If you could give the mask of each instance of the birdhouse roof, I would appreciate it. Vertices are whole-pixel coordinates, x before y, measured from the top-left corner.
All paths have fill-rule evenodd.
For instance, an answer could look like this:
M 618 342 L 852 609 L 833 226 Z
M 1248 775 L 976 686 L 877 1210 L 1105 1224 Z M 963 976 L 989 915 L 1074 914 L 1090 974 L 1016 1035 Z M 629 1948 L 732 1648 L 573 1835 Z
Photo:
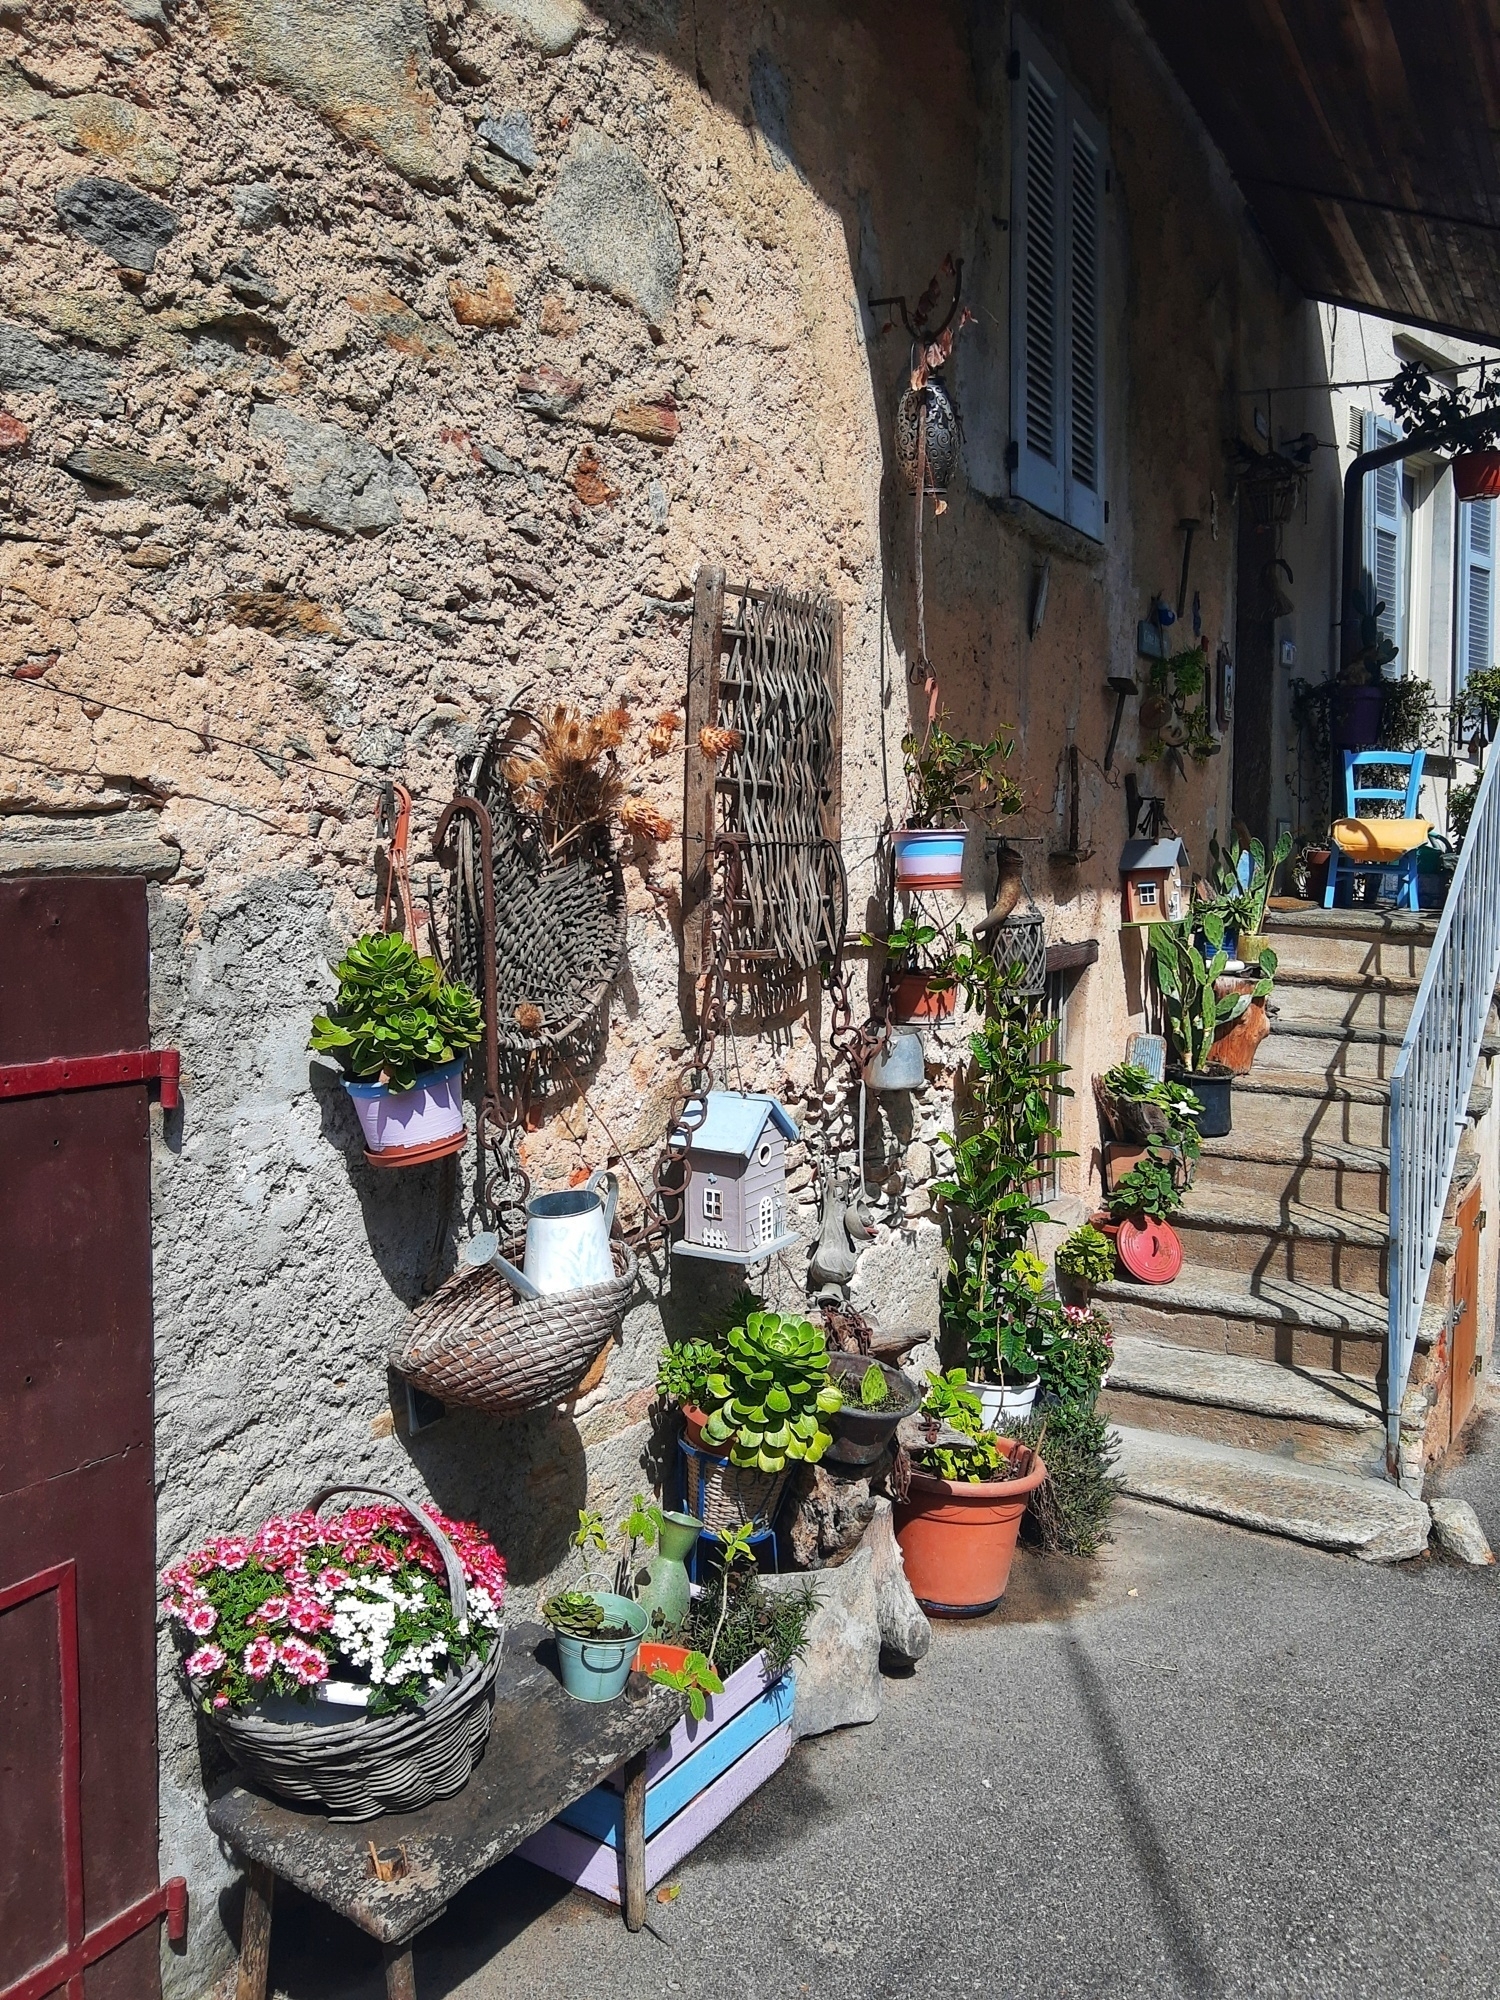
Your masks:
M 1174 835 L 1151 840 L 1142 837 L 1125 842 L 1120 861 L 1120 873 L 1131 873 L 1146 870 L 1170 870 L 1179 865 L 1188 866 L 1188 857 L 1186 847 L 1182 840 Z
M 798 1128 L 780 1103 L 768 1094 L 715 1091 L 708 1093 L 706 1116 L 701 1124 L 691 1129 L 679 1127 L 676 1137 L 685 1137 L 691 1149 L 750 1158 L 769 1119 L 788 1141 L 798 1139 Z

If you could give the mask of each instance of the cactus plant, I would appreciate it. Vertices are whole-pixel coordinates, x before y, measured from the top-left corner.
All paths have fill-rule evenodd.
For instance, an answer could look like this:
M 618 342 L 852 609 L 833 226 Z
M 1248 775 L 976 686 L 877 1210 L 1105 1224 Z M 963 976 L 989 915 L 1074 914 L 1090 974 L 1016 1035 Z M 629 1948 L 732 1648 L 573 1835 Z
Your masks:
M 1272 979 L 1266 974 L 1257 980 L 1252 992 L 1219 996 L 1215 984 L 1224 974 L 1229 959 L 1223 947 L 1224 919 L 1220 911 L 1208 911 L 1201 915 L 1202 930 L 1211 953 L 1206 957 L 1194 944 L 1191 921 L 1153 924 L 1149 931 L 1156 981 L 1162 1002 L 1167 1034 L 1175 1056 L 1188 1071 L 1201 1072 L 1208 1067 L 1215 1037 L 1244 1014 L 1254 998 L 1265 998 L 1272 990 Z
M 791 1461 L 818 1462 L 833 1440 L 822 1419 L 842 1408 L 842 1396 L 830 1382 L 826 1336 L 809 1322 L 771 1312 L 757 1312 L 727 1334 L 722 1367 L 708 1377 L 706 1393 L 711 1415 L 703 1431 L 703 1442 L 712 1449 L 726 1448 L 731 1462 L 740 1468 L 778 1474 Z

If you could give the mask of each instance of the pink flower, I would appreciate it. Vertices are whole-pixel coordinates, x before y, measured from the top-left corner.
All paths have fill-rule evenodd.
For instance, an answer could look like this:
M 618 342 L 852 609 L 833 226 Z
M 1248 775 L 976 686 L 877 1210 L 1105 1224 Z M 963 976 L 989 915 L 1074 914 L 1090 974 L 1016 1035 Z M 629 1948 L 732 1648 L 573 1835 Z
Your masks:
M 190 1605 L 183 1614 L 182 1621 L 188 1631 L 196 1637 L 205 1638 L 213 1631 L 218 1621 L 218 1613 L 208 1601 L 200 1600 Z
M 293 1669 L 300 1683 L 310 1686 L 326 1680 L 329 1672 L 328 1662 L 318 1649 L 307 1647 L 304 1651 L 299 1665 Z
M 331 1596 L 349 1585 L 350 1578 L 347 1572 L 337 1566 L 331 1565 L 322 1570 L 315 1581 L 320 1590 Z
M 251 1615 L 250 1622 L 270 1625 L 285 1619 L 290 1609 L 292 1600 L 286 1596 L 278 1595 L 267 1598 Z
M 223 1692 L 219 1692 L 212 1699 L 212 1707 L 216 1710 L 223 1710 L 229 1706 L 229 1696 Z
M 332 1622 L 332 1614 L 311 1597 L 299 1597 L 294 1599 L 287 1614 L 288 1623 L 297 1631 L 306 1634 L 311 1634 L 328 1627 Z
M 187 1675 L 193 1679 L 205 1678 L 218 1672 L 226 1663 L 226 1654 L 216 1645 L 211 1644 L 200 1648 L 188 1656 L 184 1664 Z
M 275 1642 L 267 1636 L 263 1635 L 251 1641 L 244 1651 L 243 1660 L 246 1673 L 255 1679 L 263 1679 L 270 1673 L 276 1662 L 277 1650 Z
M 250 1544 L 245 1538 L 236 1536 L 223 1536 L 209 1546 L 219 1567 L 225 1571 L 236 1572 L 244 1567 L 250 1554 Z

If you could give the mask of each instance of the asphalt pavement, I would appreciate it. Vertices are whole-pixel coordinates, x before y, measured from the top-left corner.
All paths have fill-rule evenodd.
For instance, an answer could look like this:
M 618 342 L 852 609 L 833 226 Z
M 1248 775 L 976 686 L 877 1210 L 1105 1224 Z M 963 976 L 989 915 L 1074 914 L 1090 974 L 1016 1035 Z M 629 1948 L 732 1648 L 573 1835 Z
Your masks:
M 788 1765 L 676 1871 L 676 1899 L 649 1904 L 649 1929 L 631 1937 L 613 1911 L 520 1862 L 505 1863 L 471 1886 L 417 1944 L 419 2000 L 784 2000 L 1057 2000 L 1057 1996 L 1202 1996 L 1207 2000 L 1293 1995 L 1450 2000 L 1500 1991 L 1500 1695 L 1500 1570 L 1467 1571 L 1433 1557 L 1396 1568 L 1371 1567 L 1174 1512 L 1121 1501 L 1110 1547 L 1094 1564 L 1021 1555 L 1003 1610 L 982 1622 L 939 1625 L 931 1655 L 910 1677 L 886 1680 L 878 1722 L 798 1745 Z M 280 2000 L 378 2000 L 385 1990 L 376 1950 L 346 1926 L 305 1904 L 278 1912 L 272 1973 Z M 1438 1488 L 1470 1500 L 1500 1548 L 1500 1400 Z

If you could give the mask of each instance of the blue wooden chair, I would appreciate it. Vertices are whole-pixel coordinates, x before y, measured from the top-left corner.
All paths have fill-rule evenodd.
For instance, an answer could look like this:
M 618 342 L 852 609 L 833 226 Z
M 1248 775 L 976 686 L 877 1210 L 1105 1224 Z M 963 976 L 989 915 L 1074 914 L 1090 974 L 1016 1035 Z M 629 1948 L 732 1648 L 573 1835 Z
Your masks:
M 1345 817 L 1359 818 L 1363 801 L 1396 801 L 1400 807 L 1399 818 L 1416 819 L 1425 752 L 1379 749 L 1343 750 Z M 1351 902 L 1354 877 L 1374 875 L 1393 878 L 1395 906 L 1415 910 L 1420 908 L 1417 877 L 1417 846 L 1395 859 L 1380 862 L 1358 861 L 1344 853 L 1334 841 L 1328 869 L 1324 908 L 1335 908 L 1340 882 L 1348 884 L 1349 894 L 1344 903 Z M 1360 769 L 1373 766 L 1388 771 L 1407 771 L 1404 789 L 1360 785 L 1357 780 Z

